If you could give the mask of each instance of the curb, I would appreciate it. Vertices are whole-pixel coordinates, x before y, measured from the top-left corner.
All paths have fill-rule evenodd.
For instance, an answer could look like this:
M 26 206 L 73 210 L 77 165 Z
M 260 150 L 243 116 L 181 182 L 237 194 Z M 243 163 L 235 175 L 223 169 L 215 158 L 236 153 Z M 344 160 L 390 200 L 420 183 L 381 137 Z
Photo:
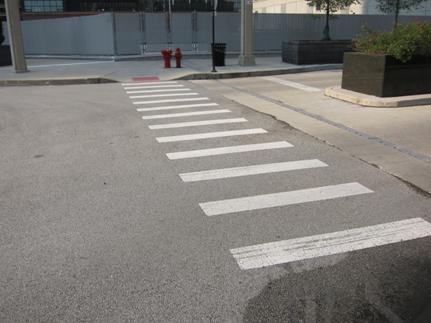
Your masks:
M 0 86 L 35 86 L 58 85 L 68 85 L 89 84 L 98 84 L 113 83 L 117 83 L 117 81 L 111 79 L 101 78 L 85 78 L 81 79 L 77 78 L 78 79 L 46 79 L 24 80 L 0 80 Z
M 338 86 L 334 87 L 326 88 L 324 94 L 329 97 L 352 103 L 367 107 L 380 108 L 396 108 L 413 106 L 426 105 L 431 105 L 431 94 L 415 95 L 408 96 L 392 97 L 382 98 L 370 95 L 360 93 L 344 89 Z
M 195 73 L 183 76 L 176 78 L 172 78 L 175 80 L 189 80 L 222 79 L 250 77 L 269 76 L 276 75 L 291 74 L 307 72 L 321 71 L 328 70 L 341 69 L 343 64 L 328 64 L 326 65 L 312 66 L 293 68 L 273 70 L 250 71 L 232 72 L 218 72 L 214 73 L 210 72 L 200 73 Z

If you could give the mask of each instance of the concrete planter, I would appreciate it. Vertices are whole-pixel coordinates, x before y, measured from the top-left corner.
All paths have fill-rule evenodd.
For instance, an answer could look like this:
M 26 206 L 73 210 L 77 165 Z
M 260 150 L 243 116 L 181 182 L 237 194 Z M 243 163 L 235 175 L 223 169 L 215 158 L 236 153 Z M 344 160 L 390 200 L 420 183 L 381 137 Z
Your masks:
M 360 53 L 345 53 L 344 60 L 342 80 L 342 88 L 361 93 L 372 95 L 379 97 L 391 97 L 431 93 L 431 58 L 415 57 L 407 63 L 403 63 L 392 57 L 387 55 L 376 55 Z
M 12 61 L 11 57 L 10 48 L 9 46 L 0 46 L 0 66 L 5 66 L 12 65 Z
M 282 60 L 285 62 L 299 65 L 310 64 L 335 64 L 343 62 L 343 54 L 346 52 L 352 51 L 352 41 L 350 40 L 313 41 L 309 40 L 297 40 L 295 41 L 283 42 L 282 47 Z

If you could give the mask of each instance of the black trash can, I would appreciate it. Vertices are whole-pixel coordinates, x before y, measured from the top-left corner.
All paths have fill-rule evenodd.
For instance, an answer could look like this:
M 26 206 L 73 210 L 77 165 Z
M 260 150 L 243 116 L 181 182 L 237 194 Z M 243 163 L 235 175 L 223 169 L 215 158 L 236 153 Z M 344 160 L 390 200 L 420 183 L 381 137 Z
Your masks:
M 212 46 L 214 65 L 217 66 L 225 66 L 225 60 L 226 44 L 224 43 L 214 43 L 214 45 Z

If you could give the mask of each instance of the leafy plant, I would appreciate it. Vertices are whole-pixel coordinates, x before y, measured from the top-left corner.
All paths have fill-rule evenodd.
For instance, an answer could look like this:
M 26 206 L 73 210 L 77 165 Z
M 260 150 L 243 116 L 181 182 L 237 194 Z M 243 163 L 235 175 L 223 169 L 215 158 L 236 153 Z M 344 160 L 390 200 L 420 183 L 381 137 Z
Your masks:
M 384 13 L 389 14 L 394 14 L 394 30 L 398 23 L 398 19 L 400 10 L 408 10 L 416 8 L 418 8 L 422 2 L 424 2 L 427 0 L 376 0 L 377 4 L 377 9 Z
M 420 56 L 422 57 L 431 58 L 431 23 L 419 22 L 414 22 L 404 25 L 397 25 L 393 31 L 384 33 L 376 32 L 365 28 L 365 32 L 354 40 L 354 47 L 356 51 L 372 54 L 383 54 L 392 56 L 403 62 L 407 62 L 414 56 Z
M 325 26 L 323 32 L 323 36 L 322 40 L 331 40 L 330 35 L 329 21 L 330 15 L 338 11 L 346 8 L 353 4 L 356 4 L 360 3 L 360 0 L 305 0 L 310 7 L 314 7 L 318 10 L 326 11 L 325 20 Z

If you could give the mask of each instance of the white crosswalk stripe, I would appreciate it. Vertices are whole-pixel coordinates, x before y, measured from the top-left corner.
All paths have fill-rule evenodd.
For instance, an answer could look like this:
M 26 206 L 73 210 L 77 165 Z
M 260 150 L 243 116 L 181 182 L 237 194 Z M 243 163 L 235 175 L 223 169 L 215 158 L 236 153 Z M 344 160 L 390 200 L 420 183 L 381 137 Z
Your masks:
M 256 128 L 254 129 L 235 130 L 229 131 L 209 132 L 205 133 L 201 133 L 185 135 L 170 136 L 162 137 L 157 137 L 156 140 L 160 143 L 171 142 L 186 141 L 204 139 L 215 138 L 235 136 L 249 135 L 256 134 L 260 134 L 267 133 L 267 131 L 261 128 Z
M 179 175 L 184 182 L 192 182 L 209 180 L 229 178 L 253 175 L 273 173 L 314 168 L 329 166 L 317 159 L 312 160 L 305 160 L 285 162 L 266 164 L 220 169 L 209 170 L 189 173 L 184 173 Z
M 225 124 L 238 123 L 247 122 L 247 120 L 243 118 L 232 118 L 230 119 L 222 119 L 204 120 L 192 122 L 185 122 L 177 123 L 165 124 L 151 125 L 150 124 L 149 129 L 153 130 L 162 129 L 178 128 L 187 127 L 201 126 L 206 125 L 212 125 Z
M 193 158 L 203 157 L 214 156 L 247 152 L 259 151 L 263 151 L 275 149 L 291 148 L 295 146 L 285 141 L 278 141 L 276 142 L 269 142 L 256 144 L 252 144 L 232 146 L 214 148 L 194 150 L 188 151 L 169 153 L 166 154 L 169 160 L 173 160 Z
M 242 270 L 259 268 L 313 258 L 332 255 L 349 252 L 406 241 L 427 237 L 431 236 L 431 224 L 421 217 L 354 229 L 287 240 L 231 249 L 231 253 Z
M 127 83 L 123 83 L 122 86 L 137 86 L 152 85 L 156 85 L 171 84 L 175 84 L 179 82 L 175 81 L 159 81 L 161 82 L 153 81 L 148 81 L 146 82 L 141 82 Z
M 176 93 L 164 94 L 160 94 L 142 95 L 130 96 L 130 99 L 136 99 L 147 98 L 166 97 L 186 96 L 195 96 L 200 94 L 195 92 L 190 92 L 188 93 Z
M 208 115 L 215 114 L 230 113 L 231 111 L 227 109 L 220 109 L 218 110 L 209 110 L 193 112 L 178 113 L 166 114 L 152 115 L 146 116 L 142 116 L 142 120 L 159 119 L 169 118 L 180 117 L 194 116 L 201 115 Z
M 210 99 L 206 97 L 202 97 L 200 98 L 194 98 L 176 99 L 168 99 L 160 100 L 144 101 L 134 102 L 132 103 L 136 105 L 151 104 L 165 103 L 176 102 L 180 102 L 199 101 L 205 101 Z
M 166 110 L 179 109 L 183 109 L 199 107 L 205 107 L 218 106 L 218 104 L 216 103 L 200 103 L 198 104 L 192 104 L 180 105 L 166 106 L 147 108 L 138 108 L 137 111 L 140 112 L 157 111 Z
M 199 204 L 206 215 L 210 216 L 262 209 L 281 206 L 285 206 L 315 201 L 319 201 L 363 194 L 371 193 L 374 192 L 358 183 L 348 183 L 346 184 L 342 184 L 292 191 L 277 193 L 253 196 L 201 203 Z
M 126 91 L 127 94 L 135 94 L 152 93 L 156 93 L 175 92 L 183 92 L 192 90 L 189 88 L 179 88 L 177 89 L 166 89 L 148 90 L 140 90 L 130 91 Z
M 180 88 L 185 86 L 181 84 L 173 84 L 171 85 L 152 85 L 136 86 L 132 86 L 124 87 L 125 90 L 133 90 L 145 89 L 149 89 L 168 88 Z

